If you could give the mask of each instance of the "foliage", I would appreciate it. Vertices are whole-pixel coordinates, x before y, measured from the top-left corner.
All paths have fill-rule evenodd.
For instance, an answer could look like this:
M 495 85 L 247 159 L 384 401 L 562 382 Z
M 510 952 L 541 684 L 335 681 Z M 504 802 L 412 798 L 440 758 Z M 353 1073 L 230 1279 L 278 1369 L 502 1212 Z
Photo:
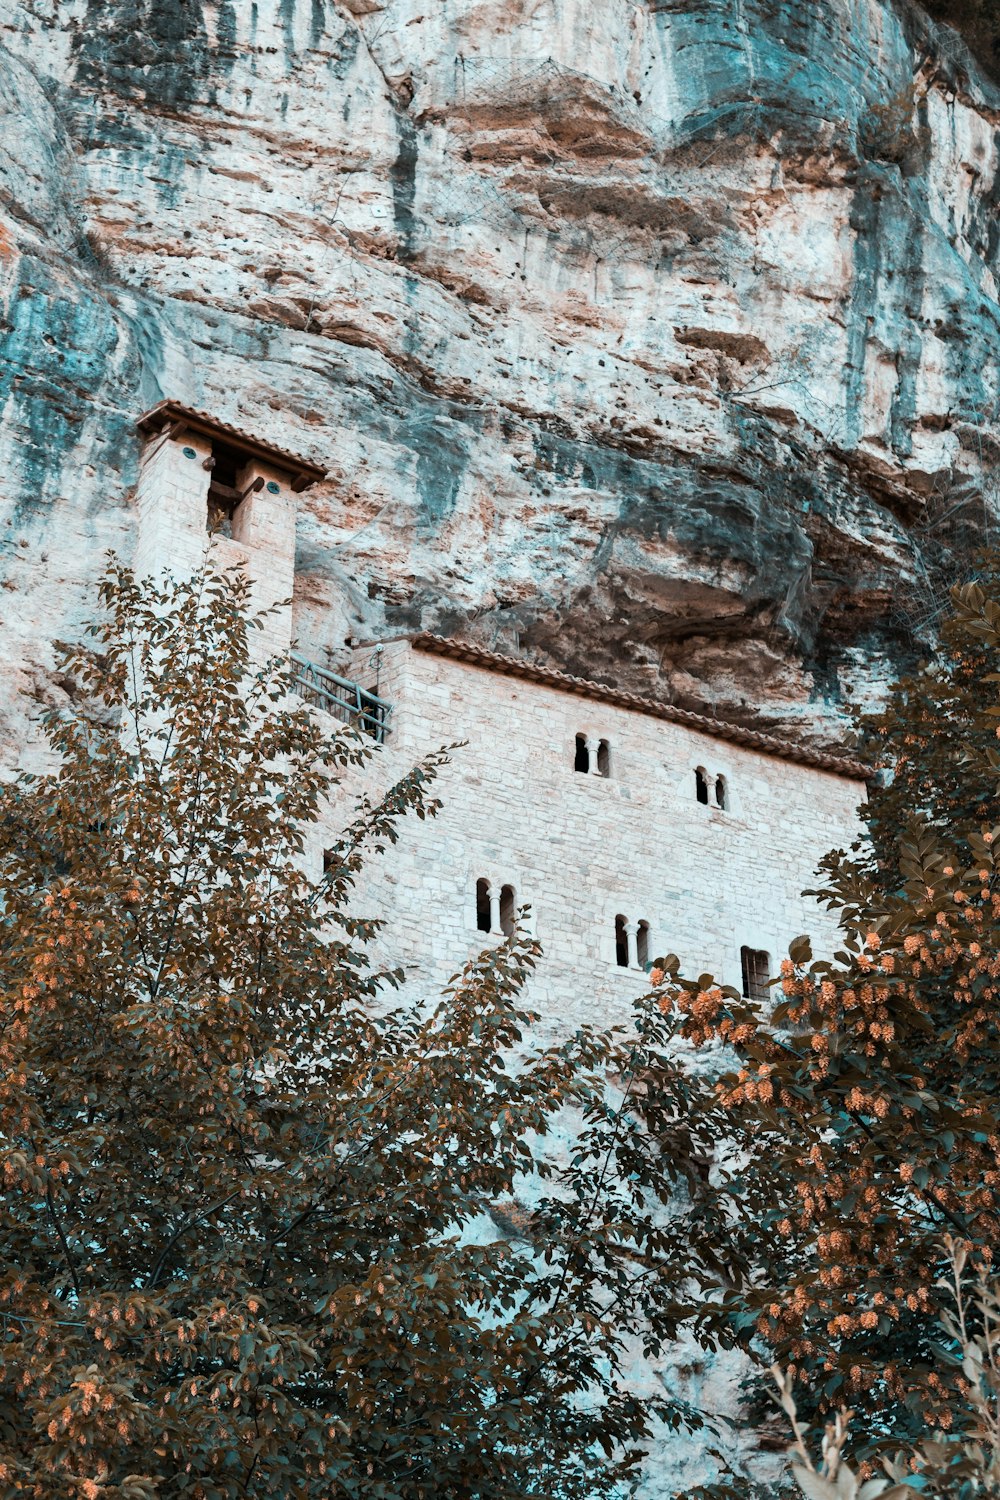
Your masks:
M 961 1369 L 960 1394 L 965 1410 L 959 1441 L 923 1443 L 917 1458 L 918 1470 L 941 1500 L 969 1500 L 976 1495 L 1000 1496 L 1000 1285 L 981 1265 L 970 1295 L 963 1275 L 968 1257 L 967 1247 L 946 1236 L 945 1243 L 951 1275 L 940 1284 L 954 1301 L 941 1312 L 941 1328 L 945 1340 L 938 1352 L 941 1359 Z
M 910 85 L 903 87 L 884 102 L 873 104 L 862 119 L 859 128 L 859 142 L 865 154 L 872 159 L 904 165 L 912 158 L 925 152 L 930 142 L 930 132 L 928 126 L 915 123 L 927 90 L 916 90 Z
M 863 1458 L 891 1441 L 913 1445 L 930 1429 L 948 1433 L 962 1407 L 960 1374 L 936 1359 L 941 1234 L 949 1231 L 968 1246 L 973 1262 L 989 1265 L 1000 1238 L 1000 894 L 996 672 L 1000 609 L 995 578 L 957 590 L 946 655 L 895 691 L 885 710 L 865 731 L 897 773 L 891 784 L 871 794 L 867 845 L 827 861 L 825 899 L 841 914 L 842 946 L 830 959 L 813 960 L 807 940 L 799 939 L 782 965 L 780 1004 L 758 1006 L 704 977 L 685 982 L 672 958 L 655 974 L 662 1005 L 682 1019 L 682 1035 L 699 1046 L 724 1044 L 732 1063 L 717 1086 L 727 1117 L 737 1259 L 742 1271 L 725 1298 L 735 1327 L 758 1358 L 790 1367 L 821 1411 L 855 1403 L 865 1411 L 865 1427 L 854 1440 Z
M 774 1365 L 772 1372 L 778 1391 L 780 1403 L 790 1422 L 794 1437 L 791 1468 L 799 1490 L 806 1500 L 908 1500 L 914 1500 L 914 1490 L 902 1484 L 892 1485 L 890 1479 L 878 1475 L 864 1480 L 843 1456 L 853 1412 L 842 1410 L 827 1424 L 821 1440 L 821 1455 L 819 1467 L 814 1464 L 808 1443 L 808 1433 L 800 1424 L 790 1375 Z
M 1000 596 L 1000 556 L 985 553 L 979 560 L 979 581 L 956 592 L 952 614 L 942 622 L 940 647 L 932 661 L 896 684 L 884 709 L 860 717 L 858 750 L 862 759 L 881 771 L 881 782 L 861 811 L 868 837 L 853 849 L 854 858 L 835 852 L 823 863 L 831 887 L 851 894 L 851 874 L 856 875 L 859 903 L 849 904 L 849 915 L 861 922 L 865 915 L 864 896 L 870 885 L 882 896 L 901 889 L 907 874 L 901 863 L 901 831 L 909 830 L 913 838 L 926 826 L 948 828 L 957 840 L 964 864 L 972 862 L 973 850 L 964 840 L 964 831 L 1000 821 L 1000 799 L 992 754 L 996 748 L 996 715 L 990 712 L 991 676 L 996 664 L 994 636 L 996 601 Z
M 965 1439 L 924 1440 L 912 1454 L 884 1460 L 886 1475 L 862 1481 L 843 1456 L 853 1412 L 842 1410 L 825 1429 L 819 1470 L 812 1462 L 806 1433 L 799 1424 L 791 1377 L 774 1366 L 772 1373 L 794 1434 L 793 1473 L 806 1500 L 903 1500 L 916 1494 L 933 1495 L 936 1500 L 971 1500 L 1000 1495 L 1000 1287 L 981 1268 L 970 1296 L 963 1273 L 967 1262 L 966 1248 L 946 1235 L 944 1245 L 950 1273 L 940 1284 L 954 1302 L 941 1313 L 940 1330 L 946 1341 L 939 1350 L 939 1357 L 949 1364 L 960 1365 L 963 1376 L 959 1394 L 967 1414 Z
M 212 1500 L 240 1496 L 355 1497 L 359 1500 L 601 1496 L 633 1474 L 652 1422 L 697 1422 L 675 1397 L 640 1401 L 621 1377 L 639 1342 L 659 1352 L 693 1310 L 689 1292 L 718 1281 L 719 1209 L 692 1163 L 709 1152 L 718 1112 L 714 1099 L 688 1108 L 693 1082 L 669 1053 L 674 1024 L 653 1005 L 632 1042 L 587 1030 L 543 1052 L 528 1048 L 519 992 L 538 950 L 521 936 L 472 958 L 442 1000 L 419 1011 L 391 1005 L 365 951 L 376 925 L 351 913 L 360 861 L 395 841 L 402 815 L 431 816 L 438 754 L 352 816 L 327 876 L 314 881 L 305 866 L 306 839 L 346 775 L 365 772 L 366 743 L 293 700 L 281 665 L 253 666 L 247 585 L 238 574 L 154 588 L 114 565 L 105 579 L 91 646 L 66 652 L 65 668 L 78 684 L 73 709 L 45 719 L 57 768 L 0 792 L 0 1481 L 2 1492 L 56 1500 Z M 500 1237 L 488 1209 L 521 1191 L 527 1173 L 537 1186 L 518 1238 Z M 569 1106 L 581 1128 L 569 1161 L 538 1146 Z M 661 1087 L 646 1109 L 659 1137 L 645 1135 L 636 1106 L 642 1076 L 655 1073 Z

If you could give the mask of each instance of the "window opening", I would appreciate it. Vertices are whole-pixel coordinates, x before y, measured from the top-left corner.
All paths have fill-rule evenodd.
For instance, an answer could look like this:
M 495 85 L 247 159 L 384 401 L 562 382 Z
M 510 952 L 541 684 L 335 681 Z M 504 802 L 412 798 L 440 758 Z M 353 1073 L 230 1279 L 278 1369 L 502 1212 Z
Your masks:
M 649 949 L 650 945 L 650 933 L 648 921 L 642 920 L 638 924 L 636 937 L 637 961 L 640 968 L 645 969 L 650 965 Z
M 241 503 L 248 494 L 263 490 L 265 482 L 262 476 L 258 476 L 249 486 L 242 490 L 237 487 L 237 473 L 243 461 L 236 450 L 216 443 L 210 457 L 203 462 L 210 475 L 207 504 L 207 528 L 210 533 L 232 538 L 234 517 Z
M 744 945 L 741 949 L 742 984 L 744 998 L 762 1002 L 767 999 L 770 979 L 768 953 L 763 950 L 756 950 Z
M 324 875 L 328 875 L 335 869 L 337 861 L 336 858 L 336 852 L 332 849 L 325 849 L 323 852 L 323 869 Z
M 480 878 L 477 882 L 476 891 L 476 909 L 477 929 L 488 933 L 491 929 L 490 882 L 484 878 Z
M 728 805 L 727 785 L 724 777 L 720 775 L 716 777 L 715 790 L 715 798 L 717 806 L 723 810 L 727 809 Z
M 381 743 L 384 741 L 386 729 L 386 708 L 379 695 L 377 683 L 367 690 L 359 689 L 359 697 L 360 709 L 358 717 L 358 727 Z
M 507 938 L 513 937 L 515 929 L 516 895 L 513 886 L 505 885 L 501 888 L 500 899 L 500 927 Z
M 219 444 L 214 444 L 212 455 L 211 484 L 224 486 L 232 489 L 236 489 L 236 478 L 238 459 L 236 451 Z
M 696 789 L 697 801 L 701 804 L 707 805 L 709 801 L 709 794 L 708 779 L 705 770 L 700 767 L 695 770 L 696 782 Z
M 586 738 L 583 734 L 577 734 L 575 745 L 575 755 L 574 768 L 576 772 L 588 773 L 590 762 L 589 751 Z
M 615 929 L 616 961 L 618 966 L 627 968 L 629 963 L 628 942 L 626 927 L 626 918 L 621 913 L 615 916 Z
M 232 518 L 240 497 L 236 485 L 237 456 L 235 451 L 222 445 L 214 445 L 211 457 L 204 462 L 210 474 L 207 505 L 207 528 L 209 533 L 232 537 Z
M 610 777 L 610 747 L 609 743 L 606 739 L 602 739 L 599 743 L 597 758 L 597 762 L 599 774 L 604 777 Z

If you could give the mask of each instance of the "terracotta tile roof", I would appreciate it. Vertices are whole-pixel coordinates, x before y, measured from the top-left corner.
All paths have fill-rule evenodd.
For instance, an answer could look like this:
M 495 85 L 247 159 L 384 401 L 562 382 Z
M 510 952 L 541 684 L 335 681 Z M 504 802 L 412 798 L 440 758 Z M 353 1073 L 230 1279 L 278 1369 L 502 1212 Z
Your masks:
M 250 458 L 260 460 L 292 475 L 292 489 L 298 492 L 323 479 L 327 471 L 309 459 L 282 449 L 215 418 L 209 414 L 168 399 L 160 402 L 137 420 L 136 428 L 145 435 L 156 433 L 168 424 L 181 423 L 184 430 L 225 443 Z
M 871 769 L 845 755 L 831 753 L 737 724 L 680 708 L 657 700 L 617 689 L 485 649 L 463 641 L 422 633 L 410 638 L 413 647 L 422 651 L 451 658 L 475 666 L 680 724 L 698 732 L 779 758 L 806 765 L 856 780 L 865 780 L 871 773 Z

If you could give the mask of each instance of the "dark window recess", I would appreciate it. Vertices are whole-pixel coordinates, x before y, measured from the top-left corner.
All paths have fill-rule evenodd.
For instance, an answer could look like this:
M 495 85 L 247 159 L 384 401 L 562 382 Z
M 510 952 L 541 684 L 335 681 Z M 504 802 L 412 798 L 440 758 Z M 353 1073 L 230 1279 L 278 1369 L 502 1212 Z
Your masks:
M 615 918 L 616 963 L 619 967 L 629 967 L 628 939 L 626 929 L 626 918 L 619 913 Z
M 329 875 L 336 867 L 337 862 L 335 850 L 327 849 L 323 853 L 323 869 L 324 875 Z
M 477 929 L 488 933 L 491 929 L 491 916 L 490 885 L 488 880 L 481 878 L 477 881 L 476 892 L 476 907 Z
M 742 988 L 744 997 L 756 1001 L 765 1001 L 768 997 L 770 975 L 769 968 L 769 956 L 767 952 L 745 946 L 741 948 Z
M 579 734 L 576 736 L 574 770 L 585 774 L 589 772 L 589 752 L 585 735 Z
M 699 767 L 695 770 L 696 782 L 696 789 L 697 801 L 701 804 L 708 805 L 709 801 L 709 790 L 708 779 L 705 770 Z
M 379 695 L 378 684 L 366 690 L 360 690 L 361 713 L 359 717 L 359 728 L 380 742 L 384 741 L 386 730 L 386 708 Z
M 610 776 L 610 746 L 608 740 L 602 739 L 599 743 L 597 761 L 599 774 L 606 778 Z
M 649 943 L 649 923 L 643 919 L 638 925 L 636 937 L 637 951 L 637 961 L 640 968 L 646 969 L 650 966 Z
M 232 517 L 238 501 L 236 482 L 237 455 L 234 450 L 228 449 L 222 445 L 214 445 L 211 457 L 204 462 L 210 473 L 207 508 L 207 528 L 210 533 L 232 536 Z
M 215 443 L 211 457 L 204 462 L 210 474 L 207 505 L 207 528 L 210 533 L 231 537 L 233 516 L 246 494 L 263 488 L 264 480 L 260 477 L 244 491 L 237 488 L 237 471 L 245 461 L 237 451 L 223 444 Z
M 728 798 L 726 781 L 724 777 L 720 775 L 716 778 L 715 789 L 715 797 L 717 806 L 721 809 L 725 810 L 728 806 Z
M 501 888 L 500 899 L 500 926 L 506 937 L 510 938 L 514 936 L 516 916 L 516 894 L 513 886 L 505 885 Z

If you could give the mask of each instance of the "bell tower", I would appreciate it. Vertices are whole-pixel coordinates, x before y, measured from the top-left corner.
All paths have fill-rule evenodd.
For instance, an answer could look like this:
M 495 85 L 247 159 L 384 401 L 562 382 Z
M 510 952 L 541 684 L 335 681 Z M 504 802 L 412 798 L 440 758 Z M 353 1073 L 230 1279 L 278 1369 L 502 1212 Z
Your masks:
M 136 424 L 145 442 L 137 493 L 139 516 L 135 569 L 138 576 L 181 576 L 195 572 L 207 554 L 214 567 L 240 566 L 252 581 L 252 605 L 257 611 L 290 600 L 294 582 L 295 536 L 295 496 L 325 476 L 325 470 L 310 461 L 262 441 L 176 401 L 165 400 L 143 415 Z M 291 638 L 291 609 L 289 603 L 271 615 L 254 641 L 254 655 L 263 658 L 288 651 Z

